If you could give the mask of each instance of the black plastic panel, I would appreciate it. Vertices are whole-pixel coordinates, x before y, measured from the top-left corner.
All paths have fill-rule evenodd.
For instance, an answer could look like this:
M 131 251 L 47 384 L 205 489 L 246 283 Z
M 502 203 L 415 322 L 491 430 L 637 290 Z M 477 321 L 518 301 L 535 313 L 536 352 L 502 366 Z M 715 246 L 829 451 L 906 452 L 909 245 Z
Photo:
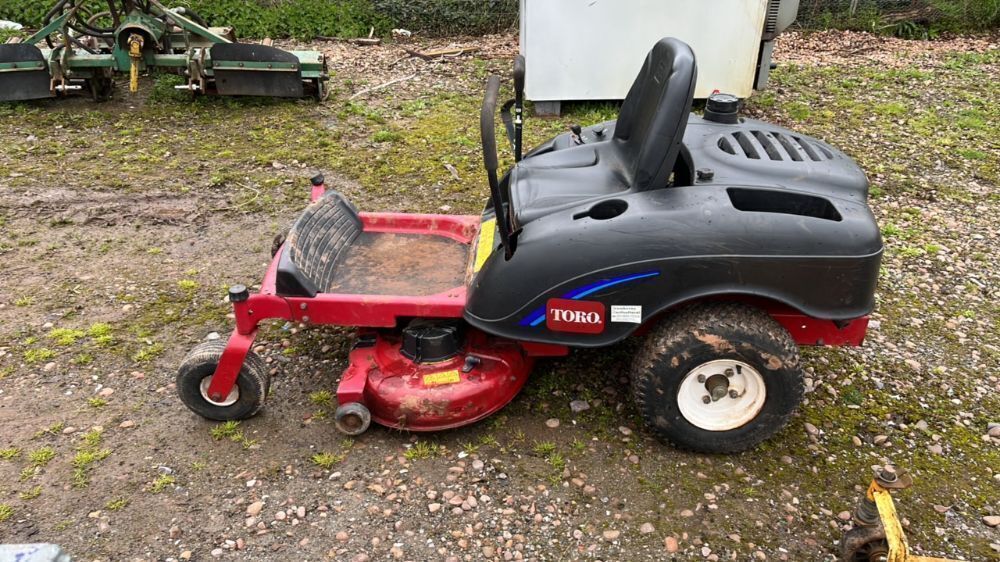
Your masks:
M 257 96 L 299 98 L 304 97 L 304 87 L 300 68 L 294 71 L 274 71 L 262 69 L 232 70 L 214 70 L 216 92 L 221 95 L 234 96 Z M 254 44 L 228 43 L 214 45 L 211 49 L 211 57 L 213 61 L 239 62 L 274 62 L 299 64 L 299 60 L 295 55 L 277 48 Z
M 55 97 L 51 88 L 51 78 L 49 72 L 44 67 L 36 70 L 16 71 L 0 73 L 0 101 L 20 101 Z M 34 45 L 19 43 L 15 44 L 0 44 L 0 62 L 7 63 L 44 63 L 45 59 L 41 51 Z

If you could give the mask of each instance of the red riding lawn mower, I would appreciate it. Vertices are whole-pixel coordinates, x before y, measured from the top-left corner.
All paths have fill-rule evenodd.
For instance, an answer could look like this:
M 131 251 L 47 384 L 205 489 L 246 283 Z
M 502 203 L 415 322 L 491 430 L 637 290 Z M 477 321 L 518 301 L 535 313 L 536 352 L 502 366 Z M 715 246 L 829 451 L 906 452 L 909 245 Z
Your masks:
M 567 355 L 574 348 L 608 347 L 632 336 L 643 337 L 632 368 L 632 390 L 640 412 L 657 436 L 689 450 L 732 453 L 760 443 L 783 426 L 802 398 L 803 382 L 797 345 L 859 345 L 864 338 L 882 251 L 881 235 L 867 204 L 868 184 L 863 172 L 846 155 L 823 142 L 786 129 L 740 117 L 736 97 L 713 94 L 702 116 L 690 113 L 697 66 L 689 46 L 667 37 L 652 48 L 615 121 L 576 127 L 521 156 L 524 59 L 515 60 L 515 98 L 502 112 L 517 164 L 498 178 L 494 115 L 501 80 L 490 76 L 481 115 L 483 154 L 491 196 L 482 216 L 359 213 L 342 195 L 326 189 L 321 176 L 313 179 L 312 201 L 277 248 L 257 292 L 238 284 L 229 290 L 237 325 L 228 342 L 209 341 L 194 348 L 180 367 L 176 385 L 182 401 L 196 413 L 213 420 L 244 419 L 257 413 L 269 393 L 268 369 L 251 349 L 261 322 L 270 319 L 357 327 L 357 338 L 337 390 L 336 426 L 350 436 L 364 432 L 371 422 L 409 431 L 436 431 L 475 423 L 505 406 L 527 382 L 535 358 Z

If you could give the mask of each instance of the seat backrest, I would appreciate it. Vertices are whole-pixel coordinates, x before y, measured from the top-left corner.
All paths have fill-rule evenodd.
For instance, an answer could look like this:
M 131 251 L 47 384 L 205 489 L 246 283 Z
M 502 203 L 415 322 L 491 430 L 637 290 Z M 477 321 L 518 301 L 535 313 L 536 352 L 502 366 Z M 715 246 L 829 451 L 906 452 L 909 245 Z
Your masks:
M 620 145 L 626 171 L 631 173 L 631 189 L 642 190 L 665 187 L 675 163 L 691 109 L 696 79 L 696 65 L 693 51 L 686 43 L 674 38 L 663 38 L 653 46 L 623 103 L 615 130 L 615 139 Z

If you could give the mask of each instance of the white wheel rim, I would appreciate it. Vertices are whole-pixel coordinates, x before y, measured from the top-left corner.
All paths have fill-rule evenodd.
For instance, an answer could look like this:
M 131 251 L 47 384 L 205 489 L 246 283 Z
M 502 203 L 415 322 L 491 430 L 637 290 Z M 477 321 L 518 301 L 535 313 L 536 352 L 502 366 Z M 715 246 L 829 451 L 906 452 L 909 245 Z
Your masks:
M 679 410 L 687 421 L 698 428 L 709 431 L 726 431 L 738 428 L 752 421 L 760 412 L 766 399 L 766 388 L 763 378 L 757 370 L 742 361 L 724 359 L 709 361 L 687 372 L 679 386 L 677 398 Z
M 213 405 L 226 407 L 236 403 L 239 399 L 240 394 L 238 384 L 234 384 L 228 396 L 222 401 L 215 401 L 210 398 L 208 392 L 212 377 L 208 376 L 203 378 L 200 384 L 200 390 L 202 398 Z

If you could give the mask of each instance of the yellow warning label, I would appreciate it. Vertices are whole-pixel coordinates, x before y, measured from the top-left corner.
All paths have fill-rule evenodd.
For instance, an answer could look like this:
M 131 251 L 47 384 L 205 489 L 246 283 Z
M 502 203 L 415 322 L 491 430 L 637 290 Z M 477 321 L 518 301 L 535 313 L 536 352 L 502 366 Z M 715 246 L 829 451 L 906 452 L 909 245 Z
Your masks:
M 487 259 L 492 254 L 494 247 L 496 218 L 481 222 L 480 231 L 477 246 L 473 273 L 479 272 Z
M 459 383 L 461 379 L 459 371 L 453 370 L 424 375 L 422 381 L 425 386 L 436 386 Z

